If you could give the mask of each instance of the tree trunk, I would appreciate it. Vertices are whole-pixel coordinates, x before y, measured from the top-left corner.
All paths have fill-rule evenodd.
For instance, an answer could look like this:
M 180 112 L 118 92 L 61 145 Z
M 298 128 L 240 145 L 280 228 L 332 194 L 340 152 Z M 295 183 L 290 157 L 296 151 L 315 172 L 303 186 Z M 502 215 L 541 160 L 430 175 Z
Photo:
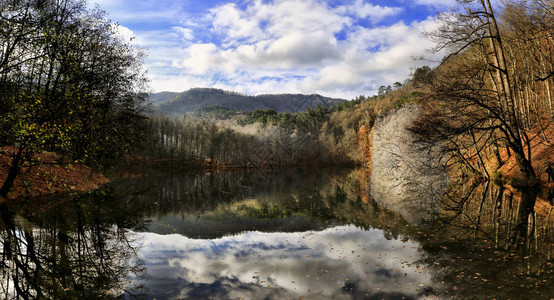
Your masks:
M 12 161 L 12 163 L 9 169 L 7 178 L 5 180 L 1 188 L 0 189 L 0 196 L 6 199 L 9 192 L 13 186 L 14 182 L 20 171 L 21 164 L 22 160 L 23 147 L 21 146 L 20 146 Z
M 489 63 L 494 67 L 495 71 L 493 76 L 498 83 L 496 86 L 502 90 L 497 91 L 507 127 L 504 132 L 516 157 L 519 169 L 522 172 L 529 178 L 536 177 L 533 167 L 525 154 L 522 143 L 523 142 L 520 131 L 523 130 L 520 121 L 517 116 L 515 109 L 514 96 L 512 90 L 512 83 L 508 72 L 506 60 L 501 37 L 497 22 L 491 5 L 490 0 L 480 0 L 486 15 L 488 27 L 488 45 L 491 51 L 486 56 Z
M 549 84 L 548 80 L 545 80 L 545 85 L 547 93 L 548 98 L 547 100 L 550 113 L 551 117 L 554 117 L 554 112 L 552 104 L 552 95 L 550 87 L 550 82 Z

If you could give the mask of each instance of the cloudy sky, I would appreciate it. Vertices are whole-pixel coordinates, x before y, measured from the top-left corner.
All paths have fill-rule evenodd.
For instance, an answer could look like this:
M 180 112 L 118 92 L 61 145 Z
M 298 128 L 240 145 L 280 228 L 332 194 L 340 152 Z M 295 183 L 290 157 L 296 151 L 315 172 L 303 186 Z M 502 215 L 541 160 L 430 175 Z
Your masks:
M 272 93 L 313 93 L 350 99 L 359 95 L 373 95 L 379 86 L 405 80 L 413 67 L 431 63 L 413 59 L 422 55 L 434 59 L 425 51 L 433 46 L 421 33 L 434 27 L 433 15 L 453 4 L 455 0 L 247 0 L 240 1 L 210 0 L 90 0 L 107 11 L 111 20 L 121 24 L 121 31 L 127 38 L 135 37 L 133 42 L 148 49 L 149 57 L 146 63 L 153 91 L 182 91 L 195 87 L 215 87 L 249 94 Z

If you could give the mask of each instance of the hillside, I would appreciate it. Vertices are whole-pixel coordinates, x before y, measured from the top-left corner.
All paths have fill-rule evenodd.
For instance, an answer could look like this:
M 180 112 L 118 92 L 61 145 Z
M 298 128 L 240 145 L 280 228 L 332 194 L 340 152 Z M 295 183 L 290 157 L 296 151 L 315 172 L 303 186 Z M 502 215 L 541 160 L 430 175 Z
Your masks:
M 181 93 L 169 92 L 152 93 L 149 99 L 151 103 L 155 105 L 157 109 L 156 113 L 162 113 L 169 116 L 181 114 L 187 112 L 194 112 L 202 108 L 211 107 L 215 106 L 240 111 L 252 111 L 258 109 L 272 109 L 278 112 L 301 112 L 311 107 L 315 107 L 321 105 L 330 106 L 336 103 L 347 102 L 345 99 L 330 98 L 315 94 L 310 95 L 294 94 L 272 94 L 252 96 L 244 95 L 239 93 L 210 88 L 195 88 Z
M 44 164 L 23 168 L 26 170 L 15 180 L 13 187 L 8 195 L 8 199 L 22 199 L 26 197 L 39 199 L 41 198 L 53 200 L 55 195 L 59 195 L 61 199 L 68 195 L 74 195 L 90 191 L 98 188 L 109 181 L 108 179 L 98 172 L 85 165 L 69 163 L 61 164 L 53 163 L 59 160 L 59 156 L 50 152 L 44 152 L 34 156 Z M 13 147 L 0 147 L 0 182 L 4 182 L 8 175 L 9 168 L 11 164 Z M 0 196 L 0 202 L 5 201 Z

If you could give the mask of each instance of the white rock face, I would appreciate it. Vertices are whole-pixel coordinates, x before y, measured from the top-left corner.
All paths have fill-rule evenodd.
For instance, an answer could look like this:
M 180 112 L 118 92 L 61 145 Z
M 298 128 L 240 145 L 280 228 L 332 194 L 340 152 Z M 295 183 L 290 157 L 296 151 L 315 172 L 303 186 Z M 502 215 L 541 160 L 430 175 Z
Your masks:
M 413 104 L 409 104 L 402 108 L 377 119 L 374 128 L 372 166 L 370 181 L 370 192 L 372 197 L 378 204 L 398 212 L 405 220 L 414 225 L 421 225 L 433 219 L 440 207 L 440 202 L 449 184 L 449 179 L 441 162 L 440 147 L 431 145 L 419 139 L 408 129 L 421 114 L 421 108 Z

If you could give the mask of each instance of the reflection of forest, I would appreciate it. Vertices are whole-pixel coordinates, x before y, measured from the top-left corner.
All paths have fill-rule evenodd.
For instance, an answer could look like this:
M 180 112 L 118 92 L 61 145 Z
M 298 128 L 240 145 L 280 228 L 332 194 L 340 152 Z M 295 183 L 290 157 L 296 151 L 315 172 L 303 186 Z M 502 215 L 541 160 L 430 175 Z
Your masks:
M 93 194 L 70 201 L 46 212 L 34 209 L 27 210 L 23 207 L 2 203 L 0 231 L 1 253 L 0 263 L 2 267 L 0 299 L 108 299 L 121 297 L 126 292 L 139 296 L 145 292 L 139 287 L 133 287 L 130 283 L 131 278 L 136 278 L 144 275 L 144 270 L 133 246 L 132 238 L 127 229 L 143 225 L 130 205 L 109 196 L 108 190 L 101 190 Z
M 526 189 L 516 192 L 488 182 L 483 183 L 473 182 L 452 187 L 445 200 L 441 221 L 448 227 L 449 231 L 456 232 L 457 239 L 464 240 L 471 238 L 479 238 L 490 242 L 494 248 L 508 250 L 512 249 L 522 253 L 532 253 L 539 249 L 543 251 L 549 250 L 547 255 L 551 256 L 552 228 L 554 223 L 548 220 L 550 213 L 545 214 L 534 210 L 540 191 L 536 189 Z
M 421 261 L 444 289 L 435 293 L 464 298 L 475 296 L 507 298 L 524 292 L 541 297 L 554 291 L 546 284 L 554 279 L 554 271 L 552 267 L 553 239 L 553 222 L 547 222 L 547 215 L 534 212 L 527 207 L 533 207 L 538 192 L 528 191 L 521 193 L 509 191 L 489 183 L 469 183 L 451 186 L 443 202 L 443 206 L 432 224 L 425 228 L 410 225 L 396 213 L 379 205 L 367 196 L 367 178 L 362 170 L 338 170 L 317 174 L 306 171 L 288 171 L 278 172 L 210 174 L 187 174 L 176 177 L 157 178 L 162 188 L 151 190 L 149 201 L 155 208 L 152 214 L 162 218 L 168 214 L 190 215 L 203 224 L 208 223 L 217 224 L 214 236 L 221 236 L 251 230 L 274 231 L 296 231 L 320 228 L 340 224 L 353 224 L 362 228 L 374 228 L 382 230 L 387 238 L 411 239 L 421 244 L 425 259 Z M 202 238 L 200 234 L 177 228 L 172 228 L 186 236 Z M 302 224 L 306 219 L 319 225 L 299 225 L 295 227 L 285 227 L 286 223 Z M 208 229 L 197 224 L 186 223 L 187 228 L 197 226 L 199 231 Z M 154 181 L 146 178 L 141 184 Z M 171 224 L 178 227 L 179 219 Z
M 554 288 L 551 283 L 554 282 L 553 254 L 554 246 L 554 223 L 550 215 L 551 210 L 545 213 L 534 211 L 535 204 L 541 191 L 535 190 L 524 190 L 515 192 L 489 182 L 466 182 L 452 185 L 445 198 L 439 218 L 432 234 L 425 238 L 424 249 L 427 254 L 427 262 L 439 280 L 446 282 L 448 286 L 445 290 L 448 294 L 464 298 L 471 298 L 478 294 L 483 298 L 497 298 L 502 299 L 523 297 L 529 299 L 542 299 L 554 294 Z
M 337 171 L 332 174 L 313 172 L 303 169 L 274 171 L 213 173 L 188 173 L 166 176 L 138 178 L 118 185 L 118 188 L 134 190 L 141 186 L 146 192 L 133 200 L 140 206 L 147 207 L 144 216 L 154 220 L 148 230 L 162 234 L 179 233 L 192 238 L 214 238 L 251 230 L 292 232 L 326 228 L 334 222 L 333 210 L 351 197 L 346 197 L 343 191 L 329 184 L 330 178 L 346 176 L 350 171 Z M 342 185 L 351 183 L 357 186 L 347 188 L 348 193 L 354 193 L 354 199 L 360 195 L 359 183 L 346 179 Z M 322 197 L 323 193 L 336 193 L 337 197 Z
M 538 191 L 513 192 L 489 183 L 469 183 L 451 186 L 443 202 L 443 208 L 427 228 L 415 227 L 406 222 L 395 212 L 384 208 L 367 197 L 367 183 L 363 170 L 344 170 L 317 174 L 293 171 L 251 174 L 188 175 L 189 179 L 182 181 L 165 179 L 166 183 L 157 195 L 159 204 L 169 202 L 177 204 L 173 208 L 165 207 L 163 211 L 185 211 L 225 227 L 227 234 L 241 232 L 240 228 L 229 229 L 238 219 L 247 217 L 253 220 L 275 220 L 300 216 L 319 224 L 353 224 L 362 228 L 374 228 L 383 230 L 386 237 L 416 240 L 421 244 L 426 258 L 423 262 L 445 289 L 435 292 L 467 299 L 479 294 L 488 297 L 508 298 L 523 293 L 543 297 L 553 292 L 548 282 L 554 281 L 554 270 L 552 266 L 553 240 L 553 221 L 547 222 L 547 215 L 532 211 Z M 241 230 L 287 231 L 283 228 L 272 223 L 266 227 L 256 223 L 259 228 L 245 226 Z M 203 206 L 189 205 L 185 203 L 203 203 Z
M 477 294 L 487 298 L 507 298 L 526 293 L 537 299 L 553 293 L 554 272 L 552 255 L 554 250 L 553 221 L 547 221 L 550 211 L 536 212 L 532 210 L 540 191 L 515 192 L 487 183 L 468 183 L 451 186 L 440 211 L 433 223 L 424 228 L 411 225 L 397 213 L 381 206 L 367 196 L 367 177 L 362 170 L 314 170 L 302 169 L 258 172 L 189 173 L 128 179 L 111 187 L 59 205 L 47 211 L 2 204 L 2 220 L 0 236 L 2 243 L 2 298 L 18 298 L 92 299 L 144 293 L 140 286 L 132 287 L 133 278 L 145 275 L 128 229 L 163 234 L 177 233 L 195 239 L 211 239 L 248 231 L 277 232 L 299 232 L 322 229 L 341 224 L 352 224 L 364 229 L 380 229 L 387 239 L 411 240 L 421 245 L 422 271 L 430 272 L 441 290 L 435 290 L 432 294 L 470 298 Z
M 192 219 L 207 222 L 228 222 L 223 226 L 227 230 L 238 224 L 246 226 L 225 234 L 238 233 L 245 230 L 286 231 L 293 231 L 326 227 L 335 224 L 353 224 L 365 228 L 401 228 L 405 223 L 393 213 L 377 205 L 369 199 L 366 192 L 367 180 L 363 169 L 344 169 L 316 171 L 305 169 L 275 171 L 212 173 L 188 173 L 166 176 L 137 178 L 118 186 L 132 191 L 140 187 L 147 192 L 133 200 L 143 202 L 139 206 L 149 207 L 146 216 L 157 219 L 157 222 L 172 222 L 171 226 L 179 226 L 178 222 L 185 222 L 187 235 L 191 237 L 190 226 L 202 226 L 197 223 L 193 224 L 188 220 Z M 313 223 L 306 227 L 273 228 L 271 222 L 293 217 L 296 225 L 301 220 Z M 174 227 L 177 232 L 186 233 Z

